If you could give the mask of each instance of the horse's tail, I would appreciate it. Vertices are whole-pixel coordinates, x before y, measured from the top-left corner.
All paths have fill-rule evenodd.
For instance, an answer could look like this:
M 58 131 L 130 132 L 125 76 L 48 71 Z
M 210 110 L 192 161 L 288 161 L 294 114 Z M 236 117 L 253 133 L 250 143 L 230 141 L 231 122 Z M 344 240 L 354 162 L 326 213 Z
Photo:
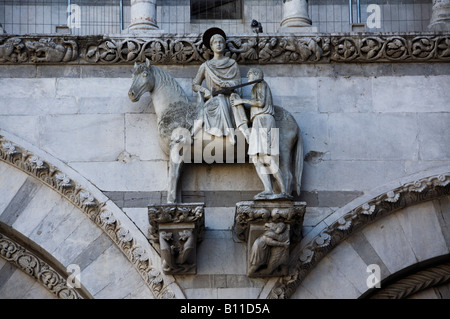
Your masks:
M 304 157 L 303 142 L 300 128 L 297 128 L 297 141 L 295 145 L 294 164 L 295 189 L 298 196 L 300 195 L 301 189 L 301 182 L 303 170 L 303 161 Z

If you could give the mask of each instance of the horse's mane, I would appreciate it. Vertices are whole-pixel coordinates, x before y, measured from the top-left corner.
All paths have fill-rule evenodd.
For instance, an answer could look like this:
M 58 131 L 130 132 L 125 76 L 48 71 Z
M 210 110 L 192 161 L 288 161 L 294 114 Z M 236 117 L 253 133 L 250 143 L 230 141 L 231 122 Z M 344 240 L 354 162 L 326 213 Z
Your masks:
M 175 92 L 185 99 L 188 100 L 187 96 L 185 92 L 179 84 L 174 78 L 174 77 L 167 72 L 160 68 L 155 66 L 151 66 L 152 69 L 154 73 L 155 78 L 159 83 L 159 85 L 157 89 L 167 86 L 172 92 Z

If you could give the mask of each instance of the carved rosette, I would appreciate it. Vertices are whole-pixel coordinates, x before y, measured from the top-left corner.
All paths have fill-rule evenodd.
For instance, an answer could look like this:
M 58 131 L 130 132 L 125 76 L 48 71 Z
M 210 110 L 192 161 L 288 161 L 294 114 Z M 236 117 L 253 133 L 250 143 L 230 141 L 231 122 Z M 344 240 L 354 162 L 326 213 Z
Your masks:
M 162 262 L 162 268 L 164 273 L 169 274 L 196 274 L 196 247 L 198 242 L 202 241 L 205 228 L 204 207 L 204 203 L 180 203 L 176 204 L 167 204 L 148 206 L 148 214 L 150 226 L 149 231 L 149 237 L 150 241 L 160 253 Z
M 317 235 L 308 242 L 302 245 L 300 249 L 295 249 L 291 256 L 289 263 L 290 267 L 290 274 L 281 278 L 271 291 L 268 298 L 283 299 L 291 296 L 312 268 L 330 251 L 342 241 L 361 228 L 367 225 L 373 221 L 393 212 L 418 203 L 449 195 L 450 193 L 450 171 L 449 173 L 433 176 L 405 184 L 395 189 L 380 195 L 350 211 L 330 225 L 326 227 Z
M 253 35 L 230 36 L 227 40 L 227 50 L 226 55 L 236 60 L 241 64 L 289 64 L 347 62 L 446 62 L 450 61 L 450 34 L 440 33 L 410 33 L 397 35 L 378 33 L 333 35 L 321 33 L 311 35 L 278 35 L 257 37 Z M 147 57 L 154 65 L 187 64 L 200 64 L 212 57 L 212 52 L 203 45 L 201 35 L 170 35 L 158 37 L 149 37 L 107 38 L 100 36 L 27 36 L 5 35 L 0 37 L 0 64 L 44 63 L 89 64 L 128 64 L 145 61 Z
M 138 271 L 156 298 L 161 298 L 175 295 L 167 288 L 163 277 L 158 269 L 152 263 L 147 252 L 139 244 L 130 231 L 130 230 L 123 226 L 116 216 L 106 207 L 106 203 L 101 202 L 79 184 L 68 176 L 58 168 L 51 164 L 41 159 L 34 154 L 4 138 L 0 134 L 0 160 L 12 165 L 21 170 L 35 177 L 63 196 L 83 212 L 98 226 L 108 235 Z

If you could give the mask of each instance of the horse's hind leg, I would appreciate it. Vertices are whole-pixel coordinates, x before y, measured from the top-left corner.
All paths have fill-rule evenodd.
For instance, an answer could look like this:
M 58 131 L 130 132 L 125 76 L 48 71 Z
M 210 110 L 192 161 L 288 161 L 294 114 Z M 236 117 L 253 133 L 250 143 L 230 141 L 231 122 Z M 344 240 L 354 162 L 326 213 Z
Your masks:
M 286 153 L 281 155 L 280 158 L 280 169 L 282 173 L 282 179 L 284 184 L 284 188 L 287 194 L 291 196 L 292 190 L 292 182 L 293 176 L 291 166 L 291 156 L 290 151 L 286 151 Z

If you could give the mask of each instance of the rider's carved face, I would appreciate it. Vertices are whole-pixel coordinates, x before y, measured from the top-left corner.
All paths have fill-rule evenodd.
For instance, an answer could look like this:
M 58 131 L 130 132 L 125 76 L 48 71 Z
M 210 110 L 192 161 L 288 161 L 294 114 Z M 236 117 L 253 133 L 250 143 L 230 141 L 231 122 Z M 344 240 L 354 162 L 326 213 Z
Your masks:
M 225 49 L 225 42 L 224 38 L 220 35 L 217 34 L 212 37 L 211 36 L 210 46 L 213 52 L 218 53 L 223 53 Z

